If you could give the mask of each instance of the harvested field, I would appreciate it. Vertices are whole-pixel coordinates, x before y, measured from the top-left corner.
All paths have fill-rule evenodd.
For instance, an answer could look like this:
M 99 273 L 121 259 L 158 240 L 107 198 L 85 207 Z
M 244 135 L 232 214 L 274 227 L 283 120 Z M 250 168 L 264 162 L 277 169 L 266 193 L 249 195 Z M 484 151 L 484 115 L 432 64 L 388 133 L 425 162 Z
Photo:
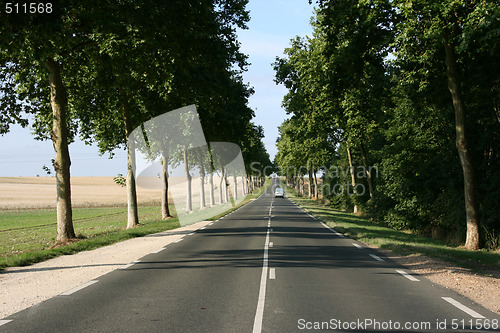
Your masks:
M 0 177 L 0 210 L 11 209 L 55 208 L 56 204 L 56 190 L 55 185 L 56 181 L 55 177 Z M 95 207 L 118 206 L 126 206 L 127 201 L 126 188 L 118 185 L 113 181 L 113 177 L 71 177 L 72 203 L 74 207 Z M 157 190 L 145 189 L 138 186 L 138 198 L 139 204 L 160 204 L 160 199 L 161 191 Z
M 56 177 L 0 177 L 0 210 L 56 208 Z M 113 177 L 71 177 L 72 202 L 73 208 L 109 207 L 126 206 L 127 202 L 126 188 L 118 185 L 113 181 Z M 138 205 L 159 205 L 161 200 L 161 185 L 156 177 L 155 179 L 140 180 L 145 185 L 154 189 L 137 186 Z M 170 198 L 178 205 L 184 208 L 187 191 L 185 178 L 172 176 L 169 180 Z M 193 203 L 194 207 L 199 207 L 201 186 L 199 177 L 193 177 L 192 186 Z M 219 191 L 220 177 L 214 177 L 214 190 L 217 203 L 220 203 L 220 195 Z M 208 177 L 205 177 L 205 201 L 209 203 L 209 192 Z M 240 178 L 238 182 L 238 192 L 240 196 L 243 192 L 243 186 Z M 230 185 L 229 189 L 230 193 L 234 188 L 232 176 L 228 180 Z

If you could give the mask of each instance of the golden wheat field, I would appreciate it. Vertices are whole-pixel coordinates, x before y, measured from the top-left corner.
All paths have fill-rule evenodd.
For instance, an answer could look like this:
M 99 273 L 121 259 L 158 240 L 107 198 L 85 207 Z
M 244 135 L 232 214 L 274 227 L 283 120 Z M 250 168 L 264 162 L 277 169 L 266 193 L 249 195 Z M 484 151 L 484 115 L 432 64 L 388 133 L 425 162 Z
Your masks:
M 0 177 L 0 210 L 11 209 L 56 208 L 56 177 Z M 126 188 L 118 185 L 113 181 L 113 177 L 71 177 L 72 206 L 84 208 L 89 207 L 126 206 L 127 202 Z M 160 204 L 161 198 L 161 184 L 158 183 L 159 179 L 149 179 L 145 177 L 140 181 L 147 187 L 137 186 L 138 205 Z M 187 195 L 186 180 L 180 177 L 170 177 L 169 182 L 169 193 L 170 201 L 183 206 Z M 193 206 L 200 202 L 200 195 L 201 185 L 199 177 L 193 177 L 192 187 L 191 185 Z M 220 203 L 220 195 L 219 191 L 220 177 L 214 177 L 214 192 L 217 203 Z M 205 202 L 209 201 L 208 182 L 207 176 L 204 183 Z M 242 195 L 244 190 L 240 179 L 238 183 L 238 196 Z M 229 179 L 231 196 L 234 188 L 232 178 Z
M 56 204 L 56 198 L 55 177 L 0 177 L 0 209 L 54 208 Z M 125 206 L 127 202 L 126 189 L 118 185 L 113 181 L 113 177 L 71 177 L 72 204 L 75 207 Z M 147 204 L 160 203 L 161 190 L 156 190 L 146 189 L 139 187 L 137 188 L 139 204 Z

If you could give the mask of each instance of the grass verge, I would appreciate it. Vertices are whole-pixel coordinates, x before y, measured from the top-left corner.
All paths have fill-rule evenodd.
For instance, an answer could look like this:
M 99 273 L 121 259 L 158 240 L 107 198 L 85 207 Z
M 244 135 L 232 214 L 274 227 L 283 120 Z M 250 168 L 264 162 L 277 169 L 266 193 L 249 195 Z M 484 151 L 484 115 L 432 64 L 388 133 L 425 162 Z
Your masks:
M 156 206 L 139 207 L 140 225 L 132 229 L 125 230 L 127 214 L 127 207 L 87 208 L 73 209 L 74 225 L 77 239 L 64 245 L 54 247 L 56 230 L 54 210 L 36 210 L 0 211 L 0 270 L 10 267 L 25 266 L 46 260 L 61 255 L 67 255 L 94 249 L 136 237 L 140 237 L 181 227 L 177 218 L 162 220 L 158 218 L 161 214 L 161 207 Z M 270 180 L 266 180 L 264 187 L 257 189 L 251 194 L 247 195 L 240 204 L 210 219 L 215 220 L 240 207 L 259 196 L 265 188 L 270 185 Z
M 174 218 L 164 221 L 156 217 L 161 215 L 160 207 L 151 206 L 147 207 L 140 207 L 139 214 L 142 223 L 137 227 L 129 230 L 123 229 L 127 219 L 126 209 L 117 212 L 116 208 L 88 209 L 82 208 L 75 210 L 76 216 L 85 215 L 85 219 L 75 218 L 74 225 L 77 239 L 54 248 L 56 227 L 51 225 L 46 226 L 14 230 L 0 233 L 1 250 L 0 265 L 0 270 L 10 267 L 24 266 L 43 261 L 61 255 L 66 255 L 93 249 L 129 239 L 176 228 L 180 226 L 178 220 Z M 52 213 L 49 211 L 43 211 L 33 215 L 26 213 L 25 217 L 29 220 L 31 216 L 36 222 L 37 214 L 44 218 Z
M 484 250 L 478 251 L 471 251 L 458 247 L 449 246 L 437 240 L 407 232 L 391 229 L 350 213 L 340 211 L 305 197 L 299 197 L 293 189 L 288 188 L 287 194 L 289 198 L 311 214 L 346 236 L 360 241 L 369 245 L 392 251 L 397 254 L 402 255 L 422 254 L 427 256 L 441 259 L 459 266 L 471 269 L 476 272 L 481 273 L 486 273 L 492 269 L 496 271 L 500 269 L 500 254 Z

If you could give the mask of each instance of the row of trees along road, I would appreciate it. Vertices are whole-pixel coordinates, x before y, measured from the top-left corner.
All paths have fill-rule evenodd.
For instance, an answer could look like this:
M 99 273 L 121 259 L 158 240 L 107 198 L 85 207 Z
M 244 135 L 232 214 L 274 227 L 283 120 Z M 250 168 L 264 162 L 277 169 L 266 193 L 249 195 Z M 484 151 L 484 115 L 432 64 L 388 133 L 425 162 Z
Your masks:
M 466 249 L 476 249 L 494 242 L 500 229 L 500 106 L 500 6 L 498 1 L 477 1 L 455 0 L 436 1 L 378 0 L 373 1 L 319 0 L 313 22 L 314 32 L 311 37 L 293 39 L 283 58 L 277 58 L 274 64 L 277 82 L 289 90 L 282 103 L 291 117 L 281 125 L 276 162 L 283 170 L 289 170 L 291 182 L 300 190 L 303 186 L 303 175 L 308 173 L 311 180 L 318 170 L 323 170 L 323 194 L 337 208 L 358 210 L 391 227 L 449 237 L 448 241 L 465 242 Z M 314 195 L 318 196 L 318 186 L 315 186 Z
M 31 113 L 34 120 L 32 126 L 37 140 L 52 140 L 55 153 L 54 166 L 57 182 L 57 242 L 63 242 L 75 236 L 72 220 L 69 145 L 78 136 L 87 143 L 96 143 L 102 154 L 109 153 L 112 157 L 114 149 L 127 148 L 128 156 L 127 192 L 128 196 L 128 229 L 139 223 L 133 170 L 134 151 L 127 139 L 132 130 L 144 122 L 164 112 L 195 103 L 208 141 L 227 141 L 242 144 L 247 155 L 256 154 L 252 149 L 264 149 L 241 137 L 249 133 L 258 136 L 260 132 L 250 122 L 254 114 L 246 103 L 253 90 L 243 83 L 241 75 L 247 65 L 246 56 L 240 52 L 235 28 L 245 28 L 249 17 L 245 7 L 248 0 L 215 0 L 202 2 L 189 0 L 153 1 L 138 0 L 126 1 L 93 0 L 89 1 L 53 1 L 50 12 L 34 14 L 0 12 L 0 134 L 8 133 L 10 124 L 17 123 L 28 126 L 26 115 Z M 169 216 L 167 200 L 164 200 L 164 218 Z M 246 134 L 237 131 L 242 128 L 248 129 Z

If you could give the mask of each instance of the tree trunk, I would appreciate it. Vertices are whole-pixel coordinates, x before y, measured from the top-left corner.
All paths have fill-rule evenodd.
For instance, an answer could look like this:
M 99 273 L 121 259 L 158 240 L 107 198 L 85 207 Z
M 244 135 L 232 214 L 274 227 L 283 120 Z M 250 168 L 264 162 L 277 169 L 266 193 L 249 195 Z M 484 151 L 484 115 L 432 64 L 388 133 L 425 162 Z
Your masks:
M 249 190 L 250 190 L 250 193 L 253 193 L 254 189 L 254 188 L 252 180 L 252 176 L 248 176 L 247 178 Z
M 201 150 L 201 148 L 200 147 L 198 153 L 199 153 L 200 173 L 200 209 L 206 208 L 205 193 L 204 183 L 205 179 L 205 171 L 203 154 Z
M 129 139 L 133 129 L 132 124 L 130 109 L 128 105 L 125 103 L 122 104 L 124 121 L 126 138 L 127 152 L 128 157 L 127 162 L 127 171 L 126 186 L 127 192 L 128 212 L 127 229 L 132 228 L 140 224 L 139 223 L 137 201 L 136 185 L 134 172 L 133 171 L 135 167 L 135 143 L 133 139 Z
M 230 201 L 229 196 L 229 184 L 227 180 L 227 170 L 223 168 L 223 177 L 224 189 L 225 201 L 228 202 Z
M 298 177 L 298 181 L 300 185 L 300 191 L 299 193 L 303 196 L 305 196 L 305 180 L 303 176 L 304 175 L 302 175 Z
M 247 185 L 245 179 L 246 179 L 245 176 L 241 176 L 242 187 L 243 195 L 247 195 L 248 193 Z
M 69 153 L 67 137 L 68 133 L 66 115 L 68 102 L 67 97 L 66 90 L 62 81 L 60 70 L 60 65 L 54 59 L 50 58 L 46 60 L 45 64 L 50 73 L 49 75 L 50 93 L 50 100 L 53 116 L 53 124 L 51 134 L 55 155 L 54 167 L 56 174 L 56 191 L 57 195 L 56 199 L 57 211 L 57 233 L 56 242 L 64 242 L 75 237 L 75 235 L 72 218 L 71 192 L 70 177 L 70 167 L 71 163 Z
M 318 187 L 317 176 L 316 174 L 317 170 L 313 169 L 314 185 L 314 195 L 316 200 L 320 199 L 319 198 Z
M 349 164 L 351 176 L 351 184 L 353 188 L 353 193 L 356 194 L 356 185 L 355 172 L 353 162 L 351 149 L 348 141 L 346 141 L 346 145 L 347 149 L 348 157 Z M 358 212 L 358 208 L 356 204 L 354 204 L 353 213 L 357 213 Z
M 323 201 L 325 199 L 324 190 L 325 178 L 324 173 L 321 179 L 321 185 L 319 189 L 320 189 L 320 194 Z
M 213 179 L 213 172 L 211 169 L 209 175 L 209 179 L 210 195 L 209 193 L 210 198 L 210 202 L 211 206 L 215 206 L 214 186 Z
M 162 175 L 163 185 L 161 202 L 162 210 L 162 219 L 167 219 L 173 216 L 170 214 L 168 199 L 168 186 L 169 188 L 168 179 L 168 159 L 165 152 L 163 152 L 162 155 Z
M 191 186 L 192 178 L 189 171 L 190 170 L 189 166 L 188 155 L 187 147 L 185 145 L 184 148 L 183 152 L 184 164 L 184 169 L 187 180 L 187 184 L 186 205 L 186 213 L 190 213 L 192 210 L 192 190 Z
M 224 170 L 222 167 L 221 170 L 220 181 L 219 188 L 220 202 L 221 204 L 224 203 L 224 186 L 225 188 L 224 179 Z
M 249 194 L 253 191 L 251 187 L 251 183 L 250 182 L 248 174 L 246 177 L 246 183 L 247 193 Z
M 309 179 L 309 183 L 308 198 L 311 199 L 312 199 L 313 195 L 312 185 L 313 181 L 312 170 L 311 168 L 308 169 Z
M 466 135 L 465 126 L 465 109 L 460 92 L 460 82 L 458 76 L 458 70 L 454 52 L 454 47 L 446 40 L 445 45 L 446 62 L 448 82 L 448 86 L 452 99 L 455 112 L 456 128 L 456 144 L 463 172 L 466 215 L 467 230 L 465 247 L 470 250 L 475 250 L 479 249 L 479 227 L 480 223 L 479 208 L 476 191 L 476 182 L 474 173 L 473 162 Z
M 369 192 L 370 198 L 374 198 L 374 188 L 372 176 L 370 171 L 367 157 L 366 152 L 364 146 L 364 145 L 361 141 L 360 146 L 360 151 L 363 164 L 367 178 L 368 188 L 369 186 Z
M 234 200 L 237 200 L 238 198 L 238 185 L 237 178 L 236 174 L 233 175 L 234 187 L 234 191 L 233 196 Z
M 300 196 L 300 176 L 296 170 L 295 171 L 294 176 L 295 184 L 294 184 L 297 192 Z

